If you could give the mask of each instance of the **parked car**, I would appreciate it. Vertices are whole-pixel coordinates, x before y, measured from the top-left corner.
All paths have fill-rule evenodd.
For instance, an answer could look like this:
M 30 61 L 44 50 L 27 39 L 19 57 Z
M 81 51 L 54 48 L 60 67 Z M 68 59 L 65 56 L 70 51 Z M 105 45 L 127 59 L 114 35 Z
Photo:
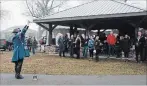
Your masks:
M 9 51 L 13 50 L 13 43 L 8 41 L 7 41 L 6 45 L 6 49 L 10 50 Z
M 5 52 L 7 48 L 7 43 L 6 39 L 0 39 L 0 49 L 4 50 Z

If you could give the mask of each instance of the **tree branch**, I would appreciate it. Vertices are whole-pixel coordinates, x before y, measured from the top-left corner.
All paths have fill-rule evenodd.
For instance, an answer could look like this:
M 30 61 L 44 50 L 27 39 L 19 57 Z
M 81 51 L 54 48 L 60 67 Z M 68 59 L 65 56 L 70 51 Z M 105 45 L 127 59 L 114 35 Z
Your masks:
M 28 5 L 28 4 L 27 0 L 26 0 L 26 4 L 29 11 L 33 18 L 34 17 L 38 18 L 38 17 L 34 15 L 32 11 L 30 9 Z

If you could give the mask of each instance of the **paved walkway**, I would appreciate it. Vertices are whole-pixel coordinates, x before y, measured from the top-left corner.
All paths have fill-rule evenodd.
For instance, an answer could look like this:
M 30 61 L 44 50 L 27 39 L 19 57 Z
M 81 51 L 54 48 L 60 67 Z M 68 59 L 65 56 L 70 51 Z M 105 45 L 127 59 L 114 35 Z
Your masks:
M 147 83 L 147 76 L 145 75 L 100 75 L 96 76 L 96 75 L 91 76 L 85 75 L 41 75 L 37 74 L 38 80 L 33 80 L 33 76 L 35 75 L 29 74 L 25 74 L 22 76 L 26 77 L 22 80 L 17 80 L 14 78 L 14 74 L 2 74 L 0 75 L 1 77 L 1 81 L 0 79 L 1 85 L 146 85 Z

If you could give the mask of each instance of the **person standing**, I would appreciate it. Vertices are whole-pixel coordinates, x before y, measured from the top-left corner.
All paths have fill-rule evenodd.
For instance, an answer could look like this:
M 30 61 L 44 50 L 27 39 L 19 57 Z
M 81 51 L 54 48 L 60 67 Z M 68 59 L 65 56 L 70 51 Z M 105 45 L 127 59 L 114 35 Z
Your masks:
M 110 55 L 114 55 L 114 47 L 116 42 L 116 38 L 113 33 L 112 31 L 111 31 L 107 38 L 107 42 L 109 47 L 109 51 L 108 55 L 109 53 L 108 57 L 109 59 Z
M 77 59 L 80 59 L 80 53 L 81 43 L 81 39 L 79 35 L 78 35 L 75 41 L 75 46 L 76 50 L 75 48 L 76 51 Z
M 24 46 L 25 42 L 24 44 L 25 40 L 25 34 L 28 29 L 29 25 L 28 27 L 29 23 L 28 21 L 28 23 L 22 30 L 21 32 L 20 29 L 14 29 L 12 33 L 14 33 L 14 36 L 12 40 L 14 47 L 13 45 L 14 49 L 12 58 L 12 62 L 15 63 L 15 78 L 18 79 L 23 79 L 23 76 L 19 73 L 21 73 L 21 70 L 23 62 L 25 55 L 25 46 L 24 48 L 25 44 Z
M 68 35 L 66 34 L 63 39 L 64 47 L 64 53 L 68 53 L 69 43 Z
M 32 48 L 31 50 L 32 42 L 32 40 L 30 36 L 29 37 L 27 41 L 27 45 L 30 52 L 31 52 Z
M 144 35 L 142 35 L 139 41 L 140 45 L 140 54 L 141 60 L 140 58 L 141 62 L 143 62 L 145 61 L 145 46 L 146 40 Z
M 90 58 L 91 56 L 93 60 L 93 56 L 94 46 L 94 40 L 92 36 L 91 37 L 89 41 L 88 40 L 88 44 L 90 56 Z
M 71 37 L 69 41 L 70 47 L 70 57 L 72 57 L 73 59 L 74 53 L 74 38 L 72 34 Z
M 58 40 L 59 50 L 59 56 L 61 57 L 62 52 L 63 53 L 63 57 L 65 57 L 65 52 L 64 54 L 65 49 L 64 44 L 63 36 L 61 35 Z
M 143 61 L 144 56 L 143 58 L 144 51 L 145 39 L 145 37 L 143 37 L 141 32 L 138 32 L 138 36 L 135 40 L 135 45 L 136 57 L 136 61 L 139 62 L 139 54 L 141 58 L 140 60 Z
M 138 32 L 138 35 L 136 39 L 135 40 L 135 49 L 136 57 L 136 61 L 139 62 L 139 56 L 140 50 L 139 41 L 141 37 L 141 32 Z
M 125 58 L 128 58 L 129 57 L 130 47 L 130 41 L 127 34 L 126 36 L 125 34 L 125 37 L 122 42 L 123 42 L 122 45 L 122 49 L 124 53 Z
M 30 51 L 28 47 L 27 42 L 28 38 L 26 36 L 25 39 L 24 45 L 25 49 L 25 57 L 29 57 L 30 55 Z
M 37 43 L 38 44 L 36 39 L 37 38 L 33 37 L 32 44 L 32 51 L 34 55 L 35 53 L 35 51 L 37 47 Z
M 115 44 L 116 48 L 115 46 L 116 55 L 116 58 L 120 58 L 121 54 L 121 49 L 122 39 L 119 35 L 117 38 L 116 46 Z
M 40 42 L 40 50 L 41 52 L 45 52 L 46 40 L 45 36 L 44 38 L 43 36 L 39 42 Z
M 108 55 L 108 48 L 109 50 L 108 44 L 106 40 L 104 40 L 103 47 L 104 55 Z
M 101 50 L 100 47 L 100 43 L 101 45 L 99 38 L 99 36 L 96 36 L 95 43 L 93 44 L 95 44 L 96 56 L 96 61 L 99 61 L 99 54 Z
M 84 40 L 84 42 L 83 46 L 84 46 L 83 50 L 83 54 L 84 58 L 87 58 L 88 46 L 88 36 L 86 36 Z

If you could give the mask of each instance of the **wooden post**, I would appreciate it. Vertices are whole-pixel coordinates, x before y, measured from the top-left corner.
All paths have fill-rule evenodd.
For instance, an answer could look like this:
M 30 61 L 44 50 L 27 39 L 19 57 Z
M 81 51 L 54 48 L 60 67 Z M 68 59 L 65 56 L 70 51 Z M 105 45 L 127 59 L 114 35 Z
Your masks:
M 70 38 L 72 34 L 73 35 L 74 34 L 73 27 L 74 26 L 70 26 Z
M 88 28 L 84 28 L 86 29 L 86 34 L 85 35 L 89 37 L 90 36 L 90 32 Z
M 48 28 L 49 33 L 48 38 L 50 39 L 48 41 L 50 42 L 48 42 L 50 46 L 52 43 L 52 35 L 53 29 L 58 25 L 54 25 L 54 27 L 50 22 L 49 26 L 49 30 Z
M 75 27 L 74 30 L 74 34 L 77 38 L 77 27 Z
M 100 33 L 100 29 L 99 28 L 97 34 L 99 37 Z

